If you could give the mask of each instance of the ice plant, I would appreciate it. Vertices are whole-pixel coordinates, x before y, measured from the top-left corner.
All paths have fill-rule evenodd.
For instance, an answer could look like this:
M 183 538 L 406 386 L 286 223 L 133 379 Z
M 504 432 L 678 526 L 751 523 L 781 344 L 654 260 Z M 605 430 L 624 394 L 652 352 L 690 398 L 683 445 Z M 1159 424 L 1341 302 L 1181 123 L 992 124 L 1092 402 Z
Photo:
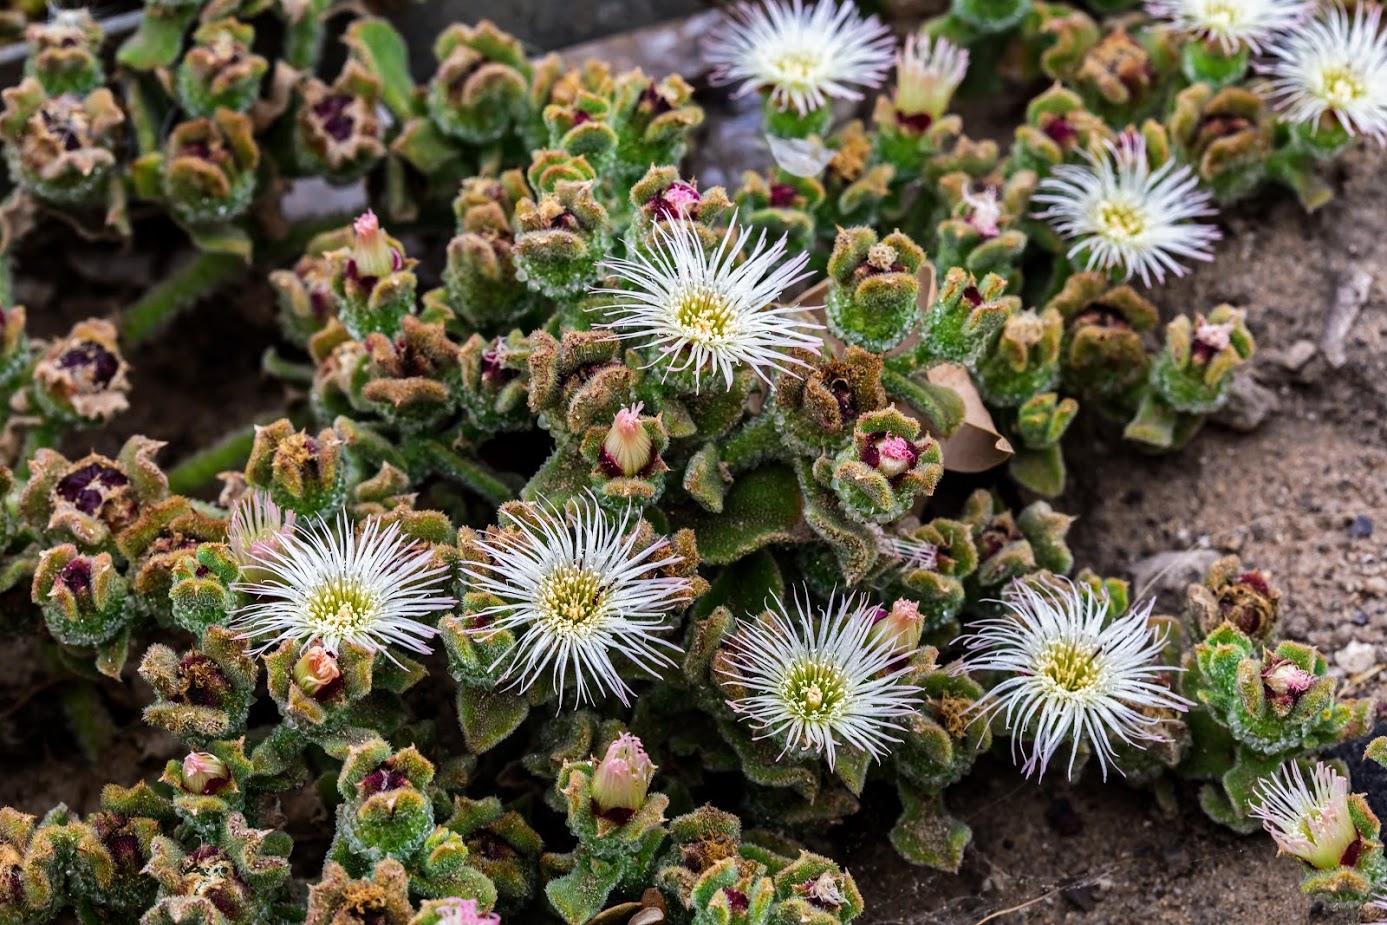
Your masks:
M 679 647 L 660 635 L 668 626 L 665 612 L 687 601 L 691 591 L 688 579 L 661 575 L 659 571 L 680 561 L 662 539 L 640 549 L 631 509 L 610 519 L 589 495 L 583 495 L 563 511 L 552 507 L 517 522 L 521 540 L 483 543 L 491 562 L 466 565 L 462 569 L 476 590 L 495 595 L 502 601 L 475 614 L 485 624 L 475 631 L 484 637 L 494 630 L 511 630 L 517 634 L 517 644 L 498 660 L 513 686 L 526 691 L 548 671 L 562 707 L 566 682 L 571 674 L 579 705 L 610 693 L 626 704 L 632 691 L 613 660 L 622 656 L 653 677 L 660 667 L 674 664 L 667 653 Z
M 226 764 L 215 755 L 205 752 L 193 752 L 185 756 L 181 764 L 182 782 L 189 792 L 200 795 L 206 795 L 214 793 L 231 783 L 231 776 Z
M 1307 0 L 1149 0 L 1145 8 L 1152 17 L 1167 21 L 1178 30 L 1218 45 L 1225 54 L 1233 55 L 1245 49 L 1261 54 L 1264 46 L 1282 34 L 1293 31 L 1314 6 Z
M 484 913 L 479 910 L 476 900 L 451 897 L 438 902 L 434 909 L 438 916 L 439 925 L 500 925 L 500 916 L 495 913 Z
M 448 570 L 433 562 L 432 553 L 403 537 L 396 522 L 384 527 L 377 518 L 368 518 L 357 532 L 343 515 L 334 522 L 319 520 L 283 539 L 276 548 L 262 548 L 252 559 L 253 567 L 266 573 L 264 580 L 240 582 L 234 587 L 250 596 L 252 602 L 238 610 L 231 625 L 245 638 L 261 640 L 259 652 L 288 640 L 305 645 L 318 640 L 328 652 L 336 652 L 343 643 L 352 643 L 375 652 L 392 643 L 422 654 L 430 651 L 425 641 L 436 633 L 424 620 L 431 614 L 450 608 L 455 602 L 442 591 Z
M 1272 59 L 1262 70 L 1268 77 L 1268 93 L 1286 120 L 1309 125 L 1313 132 L 1325 127 L 1324 116 L 1329 116 L 1350 135 L 1361 134 L 1387 144 L 1387 35 L 1381 31 L 1381 6 L 1367 2 L 1358 4 L 1352 14 L 1335 4 L 1318 17 L 1280 36 L 1267 50 Z
M 1147 286 L 1164 280 L 1167 271 L 1181 277 L 1187 271 L 1180 259 L 1212 261 L 1211 245 L 1222 236 L 1215 226 L 1190 220 L 1216 214 L 1208 193 L 1199 189 L 1197 176 L 1171 159 L 1152 170 L 1144 138 L 1131 132 L 1122 134 L 1116 143 L 1107 141 L 1103 153 L 1086 153 L 1087 165 L 1060 164 L 1039 185 L 1033 201 L 1050 206 L 1036 216 L 1048 220 L 1059 234 L 1072 241 L 1067 257 L 1081 258 L 1086 268 L 1118 272 L 1125 279 L 1137 274 Z
M 833 769 L 837 750 L 845 745 L 863 751 L 880 760 L 899 739 L 894 733 L 902 731 L 902 718 L 918 711 L 920 690 L 905 679 L 908 667 L 892 665 L 902 655 L 888 639 L 872 640 L 876 609 L 857 596 L 832 599 L 817 613 L 805 594 L 795 597 L 793 617 L 780 599 L 774 598 L 761 618 L 749 621 L 731 640 L 729 657 L 722 671 L 724 687 L 740 688 L 727 703 L 763 735 L 782 741 L 785 751 L 804 750 L 822 754 Z
M 787 257 L 786 235 L 768 246 L 763 229 L 744 260 L 740 256 L 756 230 L 749 226 L 737 226 L 734 215 L 732 228 L 715 248 L 706 250 L 695 227 L 688 223 L 657 224 L 650 250 L 606 262 L 603 266 L 629 288 L 600 288 L 594 292 L 615 297 L 614 303 L 603 307 L 609 319 L 600 325 L 656 351 L 665 374 L 691 372 L 696 392 L 705 372 L 722 376 L 730 390 L 735 369 L 746 365 L 768 383 L 773 371 L 790 372 L 790 368 L 804 363 L 789 352 L 797 347 L 817 352 L 822 348 L 819 326 L 797 316 L 798 306 L 772 306 L 773 301 L 787 288 L 807 277 L 808 253 Z
M 1296 762 L 1288 762 L 1279 772 L 1261 782 L 1252 815 L 1260 819 L 1282 853 L 1295 856 L 1316 869 L 1325 870 L 1354 865 L 1361 846 L 1361 838 L 1349 808 L 1349 780 L 1329 766 L 1318 761 L 1308 781 Z
M 970 53 L 942 37 L 932 39 L 920 33 L 908 36 L 903 47 L 896 55 L 897 81 L 895 102 L 898 118 L 907 124 L 925 129 L 945 113 L 955 91 L 967 73 Z
M 656 767 L 650 760 L 639 738 L 624 732 L 609 746 L 603 759 L 598 763 L 593 776 L 591 788 L 593 801 L 601 813 L 608 815 L 633 813 L 643 805 Z
M 1110 599 L 1055 576 L 1044 587 L 1012 581 L 1000 602 L 1009 611 L 1003 616 L 973 622 L 958 640 L 967 651 L 962 667 L 969 672 L 999 672 L 1003 677 L 977 702 L 978 718 L 989 721 L 1000 714 L 1011 732 L 1013 757 L 1021 754 L 1024 774 L 1043 776 L 1055 754 L 1068 744 L 1070 778 L 1083 744 L 1098 758 L 1104 777 L 1113 763 L 1115 743 L 1138 745 L 1161 740 L 1153 730 L 1161 722 L 1154 710 L 1185 710 L 1189 702 L 1171 691 L 1160 675 L 1177 669 L 1155 663 L 1165 643 L 1165 634 L 1148 623 L 1154 600 L 1117 618 L 1110 616 Z
M 640 414 L 643 409 L 643 403 L 620 409 L 615 416 L 612 425 L 603 441 L 601 462 L 604 467 L 626 476 L 637 475 L 651 463 L 653 441 L 641 422 Z
M 789 3 L 773 2 L 745 4 L 733 10 L 727 26 L 708 47 L 707 55 L 719 80 L 742 83 L 738 94 L 764 89 L 779 109 L 793 108 L 801 116 L 825 106 L 828 97 L 858 99 L 862 96 L 854 87 L 877 87 L 892 64 L 894 41 L 889 29 L 874 16 L 860 17 L 853 3 L 823 0 L 806 7 L 802 0 L 793 0 Z
M 294 683 L 310 697 L 317 697 L 332 688 L 342 675 L 340 667 L 335 656 L 320 643 L 314 642 L 300 656 L 293 666 L 292 675 Z

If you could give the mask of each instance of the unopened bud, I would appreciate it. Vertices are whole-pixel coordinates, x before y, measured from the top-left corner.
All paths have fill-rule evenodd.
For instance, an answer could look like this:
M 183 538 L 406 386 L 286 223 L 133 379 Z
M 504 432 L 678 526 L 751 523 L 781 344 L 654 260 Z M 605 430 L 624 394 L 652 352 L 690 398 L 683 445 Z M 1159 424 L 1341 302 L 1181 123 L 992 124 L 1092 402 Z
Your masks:
M 295 684 L 309 696 L 314 697 L 327 690 L 342 676 L 336 659 L 327 649 L 320 644 L 315 643 L 308 648 L 297 661 L 292 672 Z
M 624 812 L 629 815 L 639 809 L 644 803 L 656 767 L 649 759 L 639 738 L 625 732 L 610 745 L 605 756 L 595 770 L 591 787 L 593 800 L 600 812 L 607 814 Z
M 909 441 L 899 435 L 884 435 L 870 445 L 867 462 L 889 479 L 901 475 L 914 465 L 918 457 L 918 453 Z
M 641 420 L 642 402 L 619 410 L 603 442 L 601 459 L 602 465 L 610 474 L 631 477 L 643 472 L 651 464 L 653 453 L 652 449 L 653 441 Z
M 1317 679 L 1313 673 L 1305 670 L 1290 660 L 1277 659 L 1262 671 L 1263 683 L 1269 696 L 1277 705 L 1287 708 L 1291 707 L 1313 686 Z
M 232 782 L 230 771 L 224 762 L 213 754 L 204 752 L 192 752 L 184 758 L 182 764 L 182 783 L 185 790 L 194 795 L 209 795 L 217 793 Z
M 355 237 L 352 253 L 356 274 L 360 277 L 381 277 L 401 268 L 403 264 L 402 256 L 395 250 L 381 228 L 377 217 L 373 211 L 369 210 L 354 221 L 353 228 Z
M 917 602 L 902 598 L 896 600 L 888 611 L 879 608 L 873 616 L 874 622 L 868 634 L 869 643 L 889 650 L 896 656 L 906 656 L 918 647 L 923 631 L 923 620 Z

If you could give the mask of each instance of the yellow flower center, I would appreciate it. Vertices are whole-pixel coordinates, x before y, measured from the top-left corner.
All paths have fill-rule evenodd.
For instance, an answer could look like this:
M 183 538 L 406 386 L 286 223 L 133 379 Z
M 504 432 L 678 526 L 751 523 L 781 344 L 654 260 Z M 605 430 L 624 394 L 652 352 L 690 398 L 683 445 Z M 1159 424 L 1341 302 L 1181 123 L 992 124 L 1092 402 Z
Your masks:
M 320 635 L 349 637 L 359 630 L 368 626 L 376 619 L 379 609 L 379 598 L 358 582 L 343 578 L 335 578 L 321 585 L 309 596 L 308 611 L 308 621 L 321 629 Z
M 822 57 L 817 51 L 797 50 L 783 53 L 772 61 L 772 68 L 781 75 L 780 83 L 795 84 L 808 84 L 822 65 Z
M 1038 674 L 1048 679 L 1059 689 L 1069 693 L 1080 693 L 1091 689 L 1097 685 L 1101 676 L 1101 670 L 1096 657 L 1098 653 L 1092 646 L 1065 642 L 1054 642 L 1044 651 L 1039 661 Z
M 1140 210 L 1131 204 L 1118 202 L 1105 202 L 1098 207 L 1097 221 L 1106 236 L 1113 239 L 1133 239 L 1143 234 L 1146 229 L 1146 222 Z
M 1360 74 L 1350 66 L 1342 65 L 1336 67 L 1326 68 L 1321 75 L 1324 99 L 1333 106 L 1341 107 L 1362 99 L 1368 92 Z
M 538 597 L 538 608 L 541 619 L 552 632 L 570 635 L 588 635 L 595 631 L 606 612 L 608 594 L 601 578 L 597 573 L 578 566 L 568 565 L 560 568 L 550 574 L 543 584 Z
M 781 693 L 783 701 L 790 712 L 801 720 L 812 723 L 824 722 L 841 714 L 847 703 L 847 687 L 842 673 L 836 666 L 815 661 L 804 661 L 793 666 L 782 684 Z
M 730 302 L 722 292 L 707 286 L 697 286 L 687 290 L 679 296 L 674 308 L 675 320 L 690 340 L 707 343 L 727 337 L 733 332 L 734 313 Z

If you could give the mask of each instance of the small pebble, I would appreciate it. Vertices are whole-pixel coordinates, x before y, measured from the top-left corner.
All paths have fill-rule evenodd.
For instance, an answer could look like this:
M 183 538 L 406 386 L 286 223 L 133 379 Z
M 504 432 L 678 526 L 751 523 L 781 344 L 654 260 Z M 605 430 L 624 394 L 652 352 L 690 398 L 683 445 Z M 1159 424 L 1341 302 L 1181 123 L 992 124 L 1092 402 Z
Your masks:
M 1353 519 L 1348 528 L 1348 536 L 1352 539 L 1357 539 L 1368 538 L 1372 536 L 1374 527 L 1372 519 L 1366 515 L 1358 515 Z
M 1360 610 L 1355 613 L 1352 619 L 1353 623 L 1358 626 L 1366 626 L 1369 622 L 1369 618 L 1366 612 Z
M 1376 663 L 1377 657 L 1376 646 L 1357 640 L 1350 642 L 1335 653 L 1334 658 L 1336 665 L 1348 674 L 1358 674 L 1371 668 Z

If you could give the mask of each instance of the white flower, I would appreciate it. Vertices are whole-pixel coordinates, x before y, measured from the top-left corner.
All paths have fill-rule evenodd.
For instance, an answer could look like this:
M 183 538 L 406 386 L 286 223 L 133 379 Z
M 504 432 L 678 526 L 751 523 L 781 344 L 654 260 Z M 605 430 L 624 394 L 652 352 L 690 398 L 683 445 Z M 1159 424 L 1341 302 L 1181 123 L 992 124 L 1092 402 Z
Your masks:
M 1163 281 L 1167 270 L 1181 277 L 1186 269 L 1176 258 L 1211 261 L 1211 245 L 1222 236 L 1215 226 L 1187 220 L 1216 214 L 1206 193 L 1198 189 L 1198 179 L 1187 166 L 1177 166 L 1173 159 L 1153 171 L 1149 166 L 1144 138 L 1131 132 L 1121 134 L 1118 143 L 1107 142 L 1101 155 L 1086 153 L 1088 165 L 1059 165 L 1040 184 L 1033 200 L 1051 206 L 1036 217 L 1048 219 L 1061 235 L 1074 241 L 1067 255 L 1072 259 L 1087 252 L 1086 269 L 1121 269 L 1127 278 L 1137 273 L 1145 284 Z
M 772 101 L 782 110 L 790 106 L 802 115 L 825 106 L 826 97 L 858 99 L 862 96 L 852 86 L 877 87 L 891 66 L 895 41 L 889 29 L 874 16 L 861 18 L 852 2 L 820 1 L 807 8 L 801 0 L 746 4 L 733 9 L 727 31 L 716 36 L 706 50 L 716 78 L 725 82 L 742 81 L 739 94 L 762 88 L 769 89 Z
M 1218 44 L 1226 55 L 1232 56 L 1244 49 L 1261 54 L 1262 45 L 1282 33 L 1293 29 L 1313 8 L 1312 0 L 1149 0 L 1145 8 L 1152 17 L 1168 21 L 1178 30 Z
M 1278 773 L 1259 782 L 1251 815 L 1263 820 L 1263 826 L 1272 837 L 1281 852 L 1297 857 L 1319 870 L 1331 870 L 1347 863 L 1350 867 L 1356 859 L 1349 854 L 1360 838 L 1349 807 L 1349 781 L 1330 766 L 1318 761 L 1308 782 L 1296 762 L 1290 761 Z
M 1105 777 L 1114 757 L 1114 739 L 1140 747 L 1142 742 L 1162 740 L 1152 729 L 1162 721 L 1153 711 L 1185 709 L 1189 702 L 1166 687 L 1159 675 L 1177 669 L 1155 663 L 1165 642 L 1165 633 L 1148 624 L 1153 601 L 1109 622 L 1109 600 L 1057 577 L 1044 588 L 1013 581 L 1003 596 L 1009 615 L 974 622 L 957 641 L 968 650 L 960 668 L 970 672 L 1000 672 L 1004 677 L 977 702 L 978 715 L 988 720 L 1001 713 L 1012 735 L 1013 756 L 1024 754 L 1023 772 L 1044 774 L 1052 758 L 1066 742 L 1071 746 L 1068 773 L 1071 778 L 1081 743 L 1086 743 L 1100 762 Z
M 227 543 L 236 562 L 244 569 L 273 548 L 278 548 L 285 537 L 293 534 L 296 520 L 295 512 L 282 509 L 272 501 L 267 492 L 253 488 L 247 490 L 233 505 L 230 512 Z
M 771 370 L 789 372 L 787 366 L 804 364 L 786 352 L 794 347 L 822 350 L 821 326 L 798 317 L 801 307 L 770 305 L 786 288 L 807 277 L 808 253 L 800 253 L 786 260 L 786 237 L 767 247 L 763 230 L 743 262 L 738 258 L 755 230 L 736 226 L 734 214 L 732 228 L 712 252 L 705 249 L 692 222 L 658 223 L 651 252 L 635 252 L 631 258 L 611 260 L 603 265 L 631 289 L 594 289 L 617 299 L 604 309 L 612 319 L 601 325 L 658 350 L 668 373 L 692 370 L 697 388 L 705 371 L 721 374 L 730 390 L 735 368 L 744 363 L 769 383 Z
M 1382 8 L 1375 3 L 1359 2 L 1352 16 L 1337 4 L 1318 17 L 1283 35 L 1267 49 L 1273 60 L 1259 70 L 1269 76 L 1269 93 L 1286 120 L 1317 127 L 1323 115 L 1332 114 L 1348 133 L 1365 135 L 1387 144 L 1387 35 L 1380 30 Z
M 885 534 L 878 540 L 878 549 L 881 554 L 895 561 L 902 569 L 934 571 L 937 567 L 940 548 L 936 545 L 926 541 L 893 534 Z
M 674 664 L 664 650 L 679 651 L 679 647 L 659 635 L 670 626 L 664 614 L 690 600 L 690 582 L 685 578 L 658 575 L 658 570 L 683 560 L 670 552 L 664 538 L 642 549 L 630 508 L 618 519 L 609 519 L 590 496 L 579 496 L 564 510 L 537 507 L 531 516 L 518 520 L 519 540 L 483 542 L 491 562 L 463 566 L 475 590 L 496 595 L 503 602 L 476 613 L 487 624 L 473 631 L 479 635 L 508 629 L 516 634 L 516 645 L 492 667 L 507 663 L 502 677 L 514 677 L 512 686 L 526 690 L 548 671 L 562 706 L 567 678 L 571 672 L 579 704 L 593 700 L 595 695 L 614 694 L 626 705 L 631 690 L 614 665 L 613 656 L 622 655 L 651 676 L 658 676 L 657 668 Z
M 896 57 L 897 81 L 895 104 L 897 111 L 908 116 L 927 115 L 932 119 L 937 119 L 945 113 L 955 91 L 966 75 L 969 61 L 969 52 L 941 37 L 933 40 L 923 34 L 911 34 Z
M 233 586 L 256 600 L 236 612 L 231 625 L 245 638 L 270 637 L 259 647 L 261 652 L 288 639 L 302 645 L 318 640 L 331 653 L 347 642 L 378 652 L 392 643 L 422 654 L 431 651 L 424 641 L 436 634 L 433 627 L 420 621 L 432 613 L 450 608 L 456 601 L 442 592 L 448 569 L 433 562 L 431 552 L 402 536 L 396 523 L 383 527 L 377 518 L 368 518 L 357 533 L 343 514 L 334 524 L 319 520 L 292 534 L 282 535 L 276 544 L 252 547 L 252 563 L 258 580 L 239 582 Z
M 835 750 L 845 744 L 881 759 L 903 727 L 895 719 L 917 712 L 921 690 L 903 679 L 909 666 L 894 666 L 902 655 L 889 646 L 869 640 L 876 610 L 862 598 L 831 599 L 822 613 L 815 615 L 806 597 L 795 599 L 796 616 L 792 618 L 778 598 L 761 618 L 747 622 L 731 639 L 724 683 L 745 689 L 745 695 L 727 702 L 734 711 L 748 718 L 763 736 L 772 736 L 785 742 L 785 750 L 804 749 L 825 754 L 830 770 L 835 764 Z

